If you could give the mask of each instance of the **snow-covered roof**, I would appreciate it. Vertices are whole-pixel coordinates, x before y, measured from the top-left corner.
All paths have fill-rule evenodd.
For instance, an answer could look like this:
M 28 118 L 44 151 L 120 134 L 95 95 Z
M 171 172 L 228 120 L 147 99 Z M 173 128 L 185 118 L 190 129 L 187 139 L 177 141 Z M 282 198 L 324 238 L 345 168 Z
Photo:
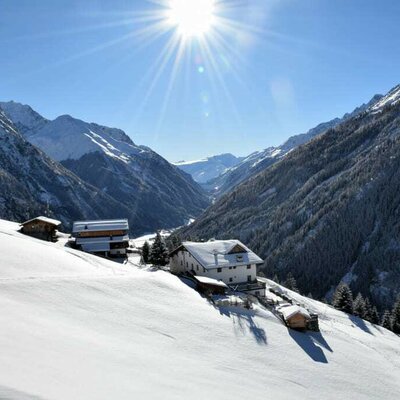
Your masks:
M 49 218 L 44 216 L 39 216 L 24 222 L 21 224 L 24 225 L 34 221 L 40 221 L 57 226 L 61 225 L 61 221 L 54 219 Z
M 289 319 L 290 318 L 297 314 L 300 314 L 307 318 L 311 318 L 309 313 L 305 308 L 295 305 L 282 305 L 284 306 L 278 307 L 278 311 L 281 313 L 285 320 Z
M 213 240 L 206 242 L 183 242 L 181 247 L 183 247 L 192 254 L 192 255 L 203 267 L 208 269 L 253 264 L 260 264 L 264 261 L 238 240 Z M 241 247 L 244 251 L 232 253 L 232 252 L 237 246 Z
M 85 231 L 97 231 L 120 230 L 129 230 L 129 224 L 127 219 L 121 219 L 117 220 L 106 220 L 84 221 L 77 221 L 73 223 L 73 227 L 72 232 L 77 233 Z
M 198 281 L 205 284 L 211 284 L 209 285 L 219 286 L 223 287 L 228 288 L 228 287 L 223 281 L 203 276 L 195 276 L 194 278 Z

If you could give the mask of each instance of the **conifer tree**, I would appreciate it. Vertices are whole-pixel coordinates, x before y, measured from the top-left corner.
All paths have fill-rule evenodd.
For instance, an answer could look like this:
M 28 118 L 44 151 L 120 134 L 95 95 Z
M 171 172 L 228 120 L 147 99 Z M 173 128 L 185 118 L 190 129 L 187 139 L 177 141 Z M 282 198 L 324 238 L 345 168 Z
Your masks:
M 365 303 L 364 299 L 361 294 L 362 293 L 358 293 L 358 294 L 354 301 L 353 306 L 353 314 L 361 318 L 364 318 L 365 314 Z
M 392 313 L 392 329 L 394 333 L 399 334 L 400 334 L 400 297 L 399 297 L 394 305 Z
M 157 234 L 150 251 L 149 257 L 149 261 L 154 265 L 159 266 L 165 266 L 168 262 L 168 253 L 166 245 L 159 232 L 157 232 Z
M 284 286 L 290 290 L 297 292 L 299 292 L 298 288 L 297 287 L 297 283 L 291 272 L 289 272 L 285 281 L 283 284 L 283 286 Z
M 142 257 L 143 261 L 145 264 L 149 263 L 150 247 L 148 242 L 146 240 L 144 244 L 142 247 Z
M 372 322 L 372 306 L 368 298 L 365 298 L 365 310 L 363 318 L 364 319 L 370 322 Z
M 382 327 L 383 327 L 389 330 L 392 330 L 392 316 L 389 310 L 386 310 L 383 315 L 381 323 Z
M 377 309 L 376 306 L 373 306 L 371 310 L 371 317 L 370 322 L 374 324 L 379 324 L 380 318 L 379 319 L 379 314 Z
M 351 290 L 348 285 L 342 282 L 337 286 L 337 287 L 334 294 L 332 303 L 335 308 L 342 311 L 349 313 L 353 313 L 353 298 Z

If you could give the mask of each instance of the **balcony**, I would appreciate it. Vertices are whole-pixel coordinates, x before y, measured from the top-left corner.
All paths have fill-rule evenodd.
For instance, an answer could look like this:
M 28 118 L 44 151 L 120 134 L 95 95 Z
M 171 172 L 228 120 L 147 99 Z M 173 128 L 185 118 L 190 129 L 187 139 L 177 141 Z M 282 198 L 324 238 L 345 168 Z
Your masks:
M 266 286 L 266 283 L 261 281 L 256 280 L 252 282 L 246 282 L 235 284 L 230 284 L 229 287 L 230 288 L 235 291 L 242 291 L 242 292 L 258 290 L 265 290 Z

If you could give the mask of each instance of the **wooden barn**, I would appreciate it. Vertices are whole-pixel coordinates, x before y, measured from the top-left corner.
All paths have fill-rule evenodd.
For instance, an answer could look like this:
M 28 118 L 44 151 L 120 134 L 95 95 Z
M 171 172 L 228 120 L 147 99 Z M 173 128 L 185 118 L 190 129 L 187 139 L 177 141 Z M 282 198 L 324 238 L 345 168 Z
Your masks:
M 280 306 L 277 310 L 280 315 L 285 323 L 289 328 L 301 330 L 306 330 L 311 317 L 309 313 L 305 308 L 296 305 L 287 304 Z
M 57 220 L 42 216 L 40 216 L 21 223 L 21 232 L 27 235 L 43 240 L 52 241 L 56 241 L 57 237 L 56 236 L 57 229 L 61 224 L 61 222 Z
M 229 288 L 228 287 L 223 281 L 210 278 L 202 276 L 193 276 L 193 278 L 196 282 L 197 286 L 197 290 L 201 293 L 208 295 L 214 294 L 218 294 L 222 295 L 226 293 L 227 292 Z

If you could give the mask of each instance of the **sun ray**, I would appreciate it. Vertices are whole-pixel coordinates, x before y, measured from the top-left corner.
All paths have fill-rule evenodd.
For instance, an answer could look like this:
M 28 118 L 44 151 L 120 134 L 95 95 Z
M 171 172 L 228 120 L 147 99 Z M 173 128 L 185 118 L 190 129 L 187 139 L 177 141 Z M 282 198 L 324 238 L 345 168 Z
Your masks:
M 241 126 L 242 122 L 239 116 L 240 114 L 237 108 L 233 98 L 230 92 L 222 74 L 220 71 L 219 67 L 215 60 L 213 56 L 212 49 L 211 51 L 209 43 L 206 39 L 203 44 L 202 49 L 204 52 L 205 59 L 209 62 L 211 67 L 226 98 L 230 106 L 234 112 L 233 115 L 234 117 Z
M 181 38 L 178 45 L 177 54 L 173 64 L 173 66 L 164 98 L 161 109 L 158 122 L 156 128 L 156 135 L 158 135 L 160 131 L 162 123 L 163 123 L 168 106 L 168 104 L 172 90 L 174 84 L 176 79 L 177 73 L 181 65 L 181 62 L 185 52 L 185 39 Z

